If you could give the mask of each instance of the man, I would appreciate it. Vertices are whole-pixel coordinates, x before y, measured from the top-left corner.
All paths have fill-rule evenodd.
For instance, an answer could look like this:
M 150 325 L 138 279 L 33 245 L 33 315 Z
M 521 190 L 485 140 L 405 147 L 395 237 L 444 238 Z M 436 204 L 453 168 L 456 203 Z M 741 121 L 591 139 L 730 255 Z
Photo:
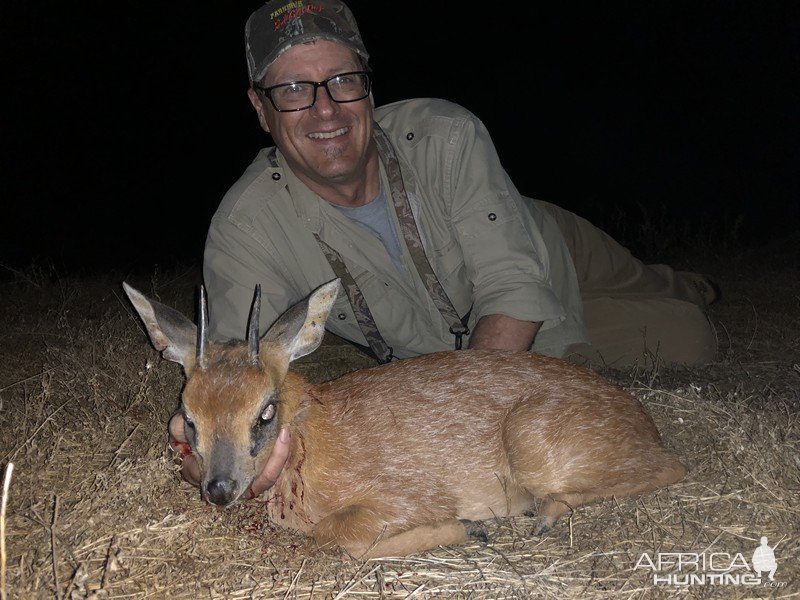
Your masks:
M 579 360 L 627 366 L 649 351 L 669 363 L 699 364 L 713 358 L 716 343 L 700 306 L 715 300 L 715 290 L 705 278 L 659 266 L 646 266 L 590 223 L 555 206 L 521 196 L 505 172 L 483 123 L 463 108 L 443 100 L 410 100 L 375 109 L 367 54 L 351 11 L 338 0 L 317 0 L 301 3 L 272 0 L 252 14 L 245 30 L 251 88 L 247 91 L 263 129 L 271 135 L 277 147 L 262 150 L 239 181 L 229 191 L 213 219 L 206 242 L 204 277 L 209 296 L 211 335 L 218 339 L 243 338 L 255 284 L 262 285 L 261 330 L 319 285 L 340 276 L 344 288 L 325 327 L 370 351 L 382 362 L 457 347 L 527 350 Z M 270 473 L 286 448 L 279 443 L 260 488 L 274 478 Z M 183 439 L 180 415 L 170 425 L 175 440 Z

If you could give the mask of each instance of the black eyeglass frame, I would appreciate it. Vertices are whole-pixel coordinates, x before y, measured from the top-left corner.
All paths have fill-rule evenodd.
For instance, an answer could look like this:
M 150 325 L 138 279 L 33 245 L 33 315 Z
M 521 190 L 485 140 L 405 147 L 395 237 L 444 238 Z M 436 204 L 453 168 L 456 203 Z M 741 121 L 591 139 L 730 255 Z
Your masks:
M 316 103 L 317 97 L 317 92 L 320 87 L 324 87 L 330 99 L 338 104 L 356 102 L 362 100 L 368 97 L 371 91 L 372 81 L 372 72 L 363 70 L 348 72 L 338 73 L 320 82 L 308 81 L 291 81 L 268 87 L 264 87 L 254 84 L 253 88 L 261 93 L 269 99 L 274 109 L 278 112 L 296 112 L 309 109 Z M 274 89 L 297 84 L 309 84 L 313 85 L 313 96 L 311 104 L 300 108 L 288 109 L 279 109 L 276 104 L 271 93 Z M 338 101 L 334 99 L 328 86 L 329 82 L 339 77 L 350 75 L 362 75 L 365 79 L 365 92 L 363 96 L 349 100 Z

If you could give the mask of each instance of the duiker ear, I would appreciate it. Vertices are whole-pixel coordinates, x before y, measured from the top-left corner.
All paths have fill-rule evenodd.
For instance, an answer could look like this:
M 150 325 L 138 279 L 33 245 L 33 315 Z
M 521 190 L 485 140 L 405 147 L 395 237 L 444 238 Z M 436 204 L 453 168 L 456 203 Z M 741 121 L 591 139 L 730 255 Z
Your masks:
M 326 320 L 338 293 L 339 278 L 321 286 L 308 297 L 291 308 L 276 321 L 263 337 L 264 341 L 275 343 L 282 347 L 285 351 L 289 362 L 306 355 L 318 348 L 324 336 Z
M 123 281 L 123 288 L 144 323 L 151 341 L 156 350 L 161 351 L 164 358 L 182 365 L 186 371 L 194 366 L 196 344 L 196 327 L 191 321 L 178 311 L 148 298 Z

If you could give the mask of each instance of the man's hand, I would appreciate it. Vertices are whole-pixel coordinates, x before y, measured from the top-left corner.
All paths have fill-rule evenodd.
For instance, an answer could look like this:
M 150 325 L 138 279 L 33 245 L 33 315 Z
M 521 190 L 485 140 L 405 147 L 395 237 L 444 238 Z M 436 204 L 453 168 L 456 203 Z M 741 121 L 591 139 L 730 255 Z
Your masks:
M 274 485 L 284 467 L 289 455 L 290 447 L 290 436 L 287 428 L 282 428 L 263 470 L 256 478 L 251 485 L 250 490 L 254 496 L 257 496 Z
M 469 348 L 474 349 L 495 349 L 524 351 L 529 350 L 541 326 L 541 322 L 522 321 L 502 314 L 492 314 L 481 317 L 475 327 L 470 337 Z
M 181 477 L 195 487 L 200 487 L 201 477 L 200 468 L 197 459 L 189 448 L 185 428 L 185 422 L 182 415 L 178 413 L 172 417 L 169 423 L 170 444 L 179 456 L 181 468 Z M 283 428 L 280 432 L 272 451 L 263 470 L 256 478 L 251 485 L 250 490 L 252 497 L 257 496 L 274 485 L 288 458 L 290 447 L 290 438 L 288 429 Z

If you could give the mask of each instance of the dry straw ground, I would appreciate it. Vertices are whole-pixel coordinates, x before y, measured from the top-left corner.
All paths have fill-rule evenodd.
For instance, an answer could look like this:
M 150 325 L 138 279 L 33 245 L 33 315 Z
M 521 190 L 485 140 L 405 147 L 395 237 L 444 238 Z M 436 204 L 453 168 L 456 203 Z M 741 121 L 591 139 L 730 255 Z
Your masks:
M 691 470 L 684 482 L 646 497 L 606 501 L 577 511 L 540 540 L 529 536 L 530 518 L 499 519 L 488 524 L 490 543 L 442 548 L 417 556 L 363 562 L 315 550 L 304 537 L 272 527 L 257 500 L 222 511 L 202 504 L 196 491 L 178 482 L 166 450 L 166 421 L 177 405 L 182 380 L 178 367 L 156 356 L 121 292 L 119 277 L 66 279 L 31 268 L 0 288 L 0 464 L 15 463 L 5 519 L 4 591 L 9 598 L 431 598 L 665 598 L 677 595 L 693 598 L 800 597 L 800 461 L 798 457 L 800 389 L 800 245 L 796 237 L 760 250 L 701 265 L 723 285 L 725 299 L 709 311 L 721 344 L 718 362 L 699 369 L 667 369 L 651 362 L 629 371 L 604 373 L 637 395 L 652 413 L 667 443 Z M 741 553 L 749 563 L 761 536 L 767 536 L 778 560 L 777 587 L 696 584 L 684 589 L 655 584 L 651 570 L 634 568 L 643 553 Z M 196 269 L 129 277 L 133 284 L 191 315 Z M 328 340 L 322 349 L 296 367 L 319 381 L 370 363 L 347 347 Z

